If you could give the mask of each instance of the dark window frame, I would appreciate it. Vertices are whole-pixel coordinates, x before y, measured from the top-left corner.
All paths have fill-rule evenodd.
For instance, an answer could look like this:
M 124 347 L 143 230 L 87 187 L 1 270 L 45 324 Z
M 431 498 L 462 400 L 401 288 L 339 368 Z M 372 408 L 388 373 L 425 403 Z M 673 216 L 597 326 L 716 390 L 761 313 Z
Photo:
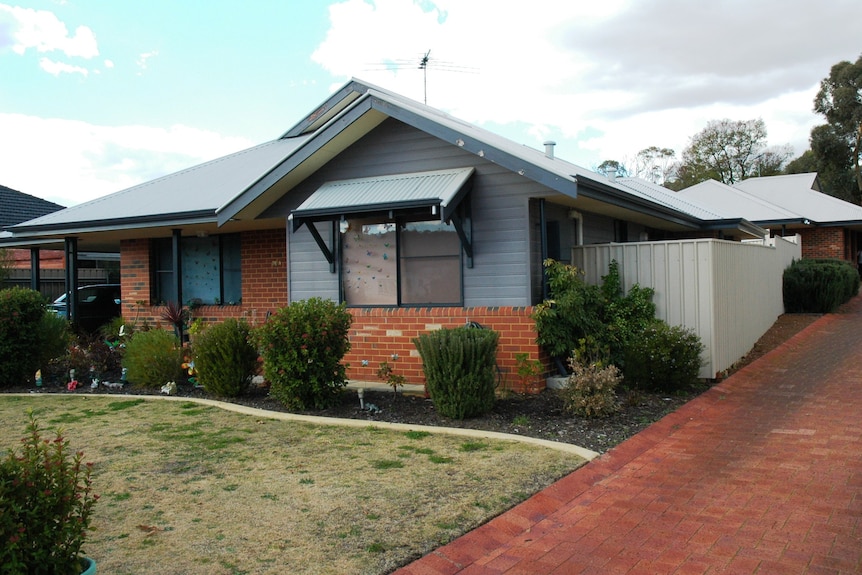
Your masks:
M 218 277 L 218 300 L 203 302 L 198 305 L 237 305 L 242 303 L 242 275 L 241 254 L 242 244 L 241 233 L 218 234 L 218 259 L 219 264 Z M 174 252 L 173 237 L 166 238 L 155 238 L 151 241 L 150 252 L 151 287 L 150 300 L 155 305 L 162 305 L 168 302 L 177 300 L 177 283 L 175 277 Z M 230 273 L 234 277 L 231 281 L 239 289 L 239 297 L 235 298 L 231 297 L 226 298 L 226 279 Z M 236 259 L 235 266 L 227 266 L 225 256 L 227 250 L 233 250 Z M 180 274 L 185 279 L 186 266 L 180 265 Z M 180 243 L 196 239 L 192 236 L 180 239 Z M 175 252 L 182 255 L 182 247 Z M 185 290 L 180 285 L 181 293 L 185 294 Z M 182 305 L 187 305 L 191 302 L 183 301 Z M 228 292 L 227 296 L 236 295 Z

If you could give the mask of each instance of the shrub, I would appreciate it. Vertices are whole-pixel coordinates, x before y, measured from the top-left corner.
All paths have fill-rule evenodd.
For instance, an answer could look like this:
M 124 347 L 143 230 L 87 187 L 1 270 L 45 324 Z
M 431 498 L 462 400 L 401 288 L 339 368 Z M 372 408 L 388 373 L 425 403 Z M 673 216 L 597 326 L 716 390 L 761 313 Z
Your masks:
M 193 351 L 195 368 L 199 381 L 207 390 L 219 396 L 234 397 L 241 395 L 247 388 L 256 369 L 258 353 L 249 340 L 250 329 L 247 323 L 230 318 L 221 323 L 214 325 L 204 330 L 196 336 Z
M 40 369 L 45 369 L 48 365 L 50 361 L 60 358 L 66 354 L 73 338 L 72 332 L 68 320 L 54 313 L 47 312 L 43 314 L 38 326 L 39 338 L 39 358 L 38 365 Z
M 127 377 L 129 381 L 146 387 L 157 388 L 171 381 L 175 381 L 181 377 L 182 353 L 176 336 L 164 330 L 156 329 L 137 332 L 128 341 L 122 363 L 123 367 L 127 368 Z
M 604 330 L 599 313 L 602 298 L 600 288 L 586 284 L 582 271 L 573 266 L 547 259 L 544 264 L 552 298 L 537 305 L 533 316 L 538 334 L 537 342 L 545 348 L 553 358 L 567 358 L 578 345 L 578 340 L 589 334 L 596 336 Z
M 454 419 L 462 419 L 485 413 L 493 407 L 495 396 L 495 383 L 496 353 L 499 334 L 494 330 L 462 327 L 453 329 L 442 329 L 421 335 L 413 340 L 422 358 L 427 389 L 436 409 L 444 416 Z
M 352 319 L 344 304 L 339 304 L 319 298 L 312 298 L 293 303 L 272 315 L 267 322 L 255 330 L 254 338 L 264 360 L 264 372 L 271 385 L 270 394 L 288 407 L 294 409 L 322 409 L 333 404 L 346 384 L 346 368 L 341 362 L 350 348 L 348 334 Z
M 655 320 L 656 307 L 652 300 L 655 292 L 652 288 L 644 288 L 636 284 L 631 287 L 628 293 L 624 295 L 617 262 L 614 260 L 610 262 L 608 275 L 603 277 L 602 292 L 604 296 L 602 315 L 602 320 L 605 326 L 605 341 L 601 343 L 606 347 L 608 355 L 605 359 L 606 363 L 612 364 L 622 368 L 625 362 L 624 351 L 629 343 L 641 337 L 642 332 Z
M 857 293 L 860 286 L 859 272 L 848 262 L 838 260 L 816 259 L 795 260 L 783 273 L 783 289 L 784 305 L 786 313 L 831 313 Z
M 652 301 L 654 290 L 633 285 L 628 294 L 624 294 L 617 261 L 611 261 L 608 274 L 602 278 L 602 286 L 592 286 L 585 283 L 582 272 L 575 267 L 547 259 L 545 266 L 552 298 L 538 305 L 533 315 L 538 335 L 537 341 L 555 358 L 567 358 L 576 349 L 582 361 L 600 361 L 605 364 L 623 365 L 624 359 L 624 350 L 630 341 L 638 337 L 642 330 L 654 320 L 656 306 Z
M 604 366 L 599 363 L 592 363 L 586 364 L 572 357 L 569 364 L 571 371 L 566 386 L 560 391 L 565 410 L 572 414 L 590 418 L 603 417 L 610 415 L 618 411 L 619 407 L 616 398 L 616 389 L 622 379 L 622 375 L 617 367 L 612 365 Z
M 68 452 L 69 441 L 58 432 L 54 440 L 43 439 L 37 422 L 31 413 L 20 453 L 10 450 L 0 464 L 0 560 L 5 573 L 49 573 L 63 575 L 78 575 L 83 571 L 81 550 L 90 524 L 91 513 L 98 496 L 91 492 L 91 463 L 84 463 L 81 451 L 71 456 Z
M 665 322 L 656 320 L 638 338 L 629 343 L 625 352 L 625 368 L 623 372 L 626 383 L 631 387 L 653 391 L 671 392 L 683 390 L 697 382 L 699 370 L 702 364 L 701 354 L 704 348 L 699 338 L 694 331 L 678 326 L 670 326 Z
M 107 342 L 85 333 L 71 336 L 65 352 L 50 359 L 43 367 L 43 379 L 50 381 L 68 382 L 71 369 L 75 371 L 75 379 L 82 383 L 89 383 L 92 376 L 101 380 L 112 374 L 118 374 L 121 368 L 121 356 L 118 349 Z
M 0 290 L 0 387 L 10 387 L 27 383 L 31 380 L 39 367 L 40 355 L 40 325 L 46 309 L 44 300 L 38 292 L 24 288 L 14 287 L 9 289 Z

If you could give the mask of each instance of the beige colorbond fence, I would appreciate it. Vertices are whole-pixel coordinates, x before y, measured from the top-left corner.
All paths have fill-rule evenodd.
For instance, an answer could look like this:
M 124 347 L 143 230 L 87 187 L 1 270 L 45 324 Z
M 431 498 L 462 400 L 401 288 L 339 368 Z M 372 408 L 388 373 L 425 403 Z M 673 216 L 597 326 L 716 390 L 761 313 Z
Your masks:
M 700 377 L 712 378 L 729 367 L 747 353 L 783 312 L 782 283 L 783 272 L 793 260 L 801 258 L 801 242 L 798 235 L 793 237 L 774 237 L 763 241 L 737 242 L 709 239 L 579 246 L 572 249 L 572 263 L 584 271 L 588 282 L 599 283 L 608 272 L 610 261 L 617 260 L 623 284 L 626 291 L 634 284 L 655 289 L 656 316 L 672 325 L 680 325 L 693 329 L 700 337 L 705 347 Z

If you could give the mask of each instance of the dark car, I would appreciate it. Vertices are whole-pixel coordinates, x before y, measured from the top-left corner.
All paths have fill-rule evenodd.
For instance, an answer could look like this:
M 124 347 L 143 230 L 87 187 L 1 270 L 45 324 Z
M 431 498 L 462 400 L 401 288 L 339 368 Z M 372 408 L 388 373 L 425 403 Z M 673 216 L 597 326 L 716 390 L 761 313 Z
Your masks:
M 121 315 L 121 306 L 120 284 L 97 284 L 78 288 L 78 319 L 77 323 L 80 328 L 87 331 L 94 331 L 112 319 Z M 49 306 L 52 311 L 65 318 L 69 317 L 66 298 L 67 294 L 64 293 Z

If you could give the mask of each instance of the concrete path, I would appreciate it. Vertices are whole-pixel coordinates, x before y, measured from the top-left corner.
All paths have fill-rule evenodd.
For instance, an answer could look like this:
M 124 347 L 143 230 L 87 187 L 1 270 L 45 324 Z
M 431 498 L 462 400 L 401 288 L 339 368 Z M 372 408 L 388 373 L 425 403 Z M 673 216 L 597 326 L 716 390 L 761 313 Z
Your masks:
M 862 297 L 857 297 L 837 314 L 826 315 L 781 346 L 654 425 L 487 524 L 397 571 L 397 575 L 586 574 L 656 575 L 661 574 L 862 574 Z

